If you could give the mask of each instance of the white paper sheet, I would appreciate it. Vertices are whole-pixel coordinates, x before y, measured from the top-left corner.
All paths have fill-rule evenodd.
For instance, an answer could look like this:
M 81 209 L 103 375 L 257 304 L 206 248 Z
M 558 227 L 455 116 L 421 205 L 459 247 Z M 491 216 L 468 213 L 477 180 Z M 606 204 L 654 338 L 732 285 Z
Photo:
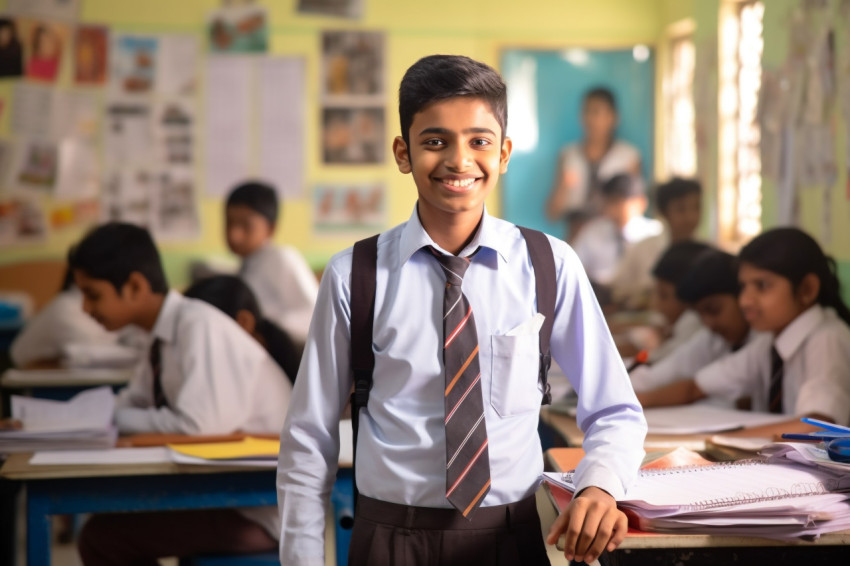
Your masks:
M 23 422 L 23 430 L 30 432 L 41 432 L 98 429 L 107 429 L 111 425 L 115 399 L 110 387 L 98 387 L 83 391 L 67 401 L 57 401 L 18 396 L 11 396 L 11 417 Z
M 196 93 L 198 78 L 199 43 L 196 37 L 189 35 L 165 35 L 159 37 L 159 49 L 157 67 L 156 89 L 159 93 L 170 96 L 186 96 Z
M 99 450 L 44 451 L 36 452 L 28 462 L 32 465 L 106 465 L 167 463 L 171 461 L 168 447 L 144 447 L 142 448 L 122 448 Z
M 644 413 L 648 424 L 648 432 L 652 434 L 692 434 L 718 432 L 771 424 L 787 420 L 787 416 L 781 415 L 734 410 L 699 403 L 690 405 L 671 407 L 646 409 Z
M 282 195 L 299 197 L 304 194 L 304 141 L 305 131 L 304 116 L 305 62 L 302 58 L 290 57 L 278 57 L 263 59 L 259 64 L 258 85 L 260 177 L 272 183 Z

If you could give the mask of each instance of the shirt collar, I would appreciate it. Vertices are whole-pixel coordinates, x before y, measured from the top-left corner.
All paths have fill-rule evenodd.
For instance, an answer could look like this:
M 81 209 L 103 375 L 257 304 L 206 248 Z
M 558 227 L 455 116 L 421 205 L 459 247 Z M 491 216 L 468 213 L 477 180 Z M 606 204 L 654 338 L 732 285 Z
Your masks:
M 504 231 L 499 230 L 498 222 L 488 214 L 485 206 L 481 222 L 471 242 L 460 252 L 459 256 L 467 256 L 480 247 L 492 249 L 498 254 L 504 262 L 508 261 L 509 241 Z M 436 244 L 424 229 L 419 218 L 417 205 L 408 221 L 403 228 L 399 242 L 399 267 L 404 264 L 419 250 L 426 246 L 431 246 L 444 253 L 449 253 Z
M 167 343 L 173 342 L 176 336 L 177 317 L 180 305 L 184 297 L 178 292 L 170 289 L 166 295 L 152 331 L 153 338 L 158 338 Z
M 792 357 L 806 339 L 818 325 L 822 323 L 825 317 L 825 313 L 823 308 L 819 304 L 815 304 L 795 318 L 774 340 L 774 345 L 781 358 L 785 361 Z

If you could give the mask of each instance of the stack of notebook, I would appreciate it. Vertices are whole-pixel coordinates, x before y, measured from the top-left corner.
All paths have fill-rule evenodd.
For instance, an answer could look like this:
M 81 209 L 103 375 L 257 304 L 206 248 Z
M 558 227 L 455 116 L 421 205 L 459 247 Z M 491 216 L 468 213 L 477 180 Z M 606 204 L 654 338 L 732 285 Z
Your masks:
M 642 470 L 636 483 L 627 492 L 625 500 L 620 502 L 620 508 L 629 516 L 630 526 L 645 531 L 755 536 L 786 540 L 802 537 L 816 537 L 821 534 L 850 528 L 850 471 L 787 463 L 773 463 L 760 460 L 748 460 L 738 462 L 665 469 Z M 557 501 L 563 501 L 563 492 L 574 492 L 571 473 L 547 473 L 545 479 Z

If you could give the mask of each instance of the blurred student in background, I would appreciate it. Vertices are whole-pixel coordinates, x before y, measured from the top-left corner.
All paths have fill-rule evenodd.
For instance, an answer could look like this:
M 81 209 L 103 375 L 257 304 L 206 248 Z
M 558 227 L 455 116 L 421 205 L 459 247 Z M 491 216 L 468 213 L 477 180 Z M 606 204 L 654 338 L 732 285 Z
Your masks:
M 246 182 L 234 188 L 228 197 L 225 210 L 227 243 L 232 252 L 243 259 L 239 274 L 253 291 L 265 316 L 282 328 L 300 345 L 305 341 L 318 291 L 318 283 L 315 276 L 299 251 L 291 246 L 276 246 L 272 241 L 279 216 L 278 195 L 272 186 L 257 182 Z

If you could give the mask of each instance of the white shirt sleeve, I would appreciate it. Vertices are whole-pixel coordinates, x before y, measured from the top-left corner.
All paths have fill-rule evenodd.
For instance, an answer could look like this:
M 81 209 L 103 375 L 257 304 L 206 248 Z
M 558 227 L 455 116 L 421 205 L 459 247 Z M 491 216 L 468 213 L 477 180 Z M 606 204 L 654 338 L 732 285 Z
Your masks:
M 819 414 L 832 418 L 837 424 L 846 425 L 850 424 L 850 351 L 838 332 L 823 332 L 810 338 L 805 346 L 805 379 L 800 387 L 794 410 L 794 415 Z
M 622 499 L 626 491 L 636 478 L 638 469 L 644 455 L 643 444 L 646 432 L 646 422 L 622 362 L 589 282 L 575 254 L 566 246 L 554 242 L 553 249 L 557 255 L 564 254 L 558 278 L 558 293 L 552 339 L 552 354 L 578 394 L 577 424 L 585 434 L 583 445 L 586 455 L 576 470 L 575 481 L 578 490 L 593 486 L 603 489 L 618 499 Z
M 769 360 L 769 354 L 772 340 L 772 336 L 766 335 L 757 338 L 736 352 L 722 358 L 700 370 L 695 377 L 696 384 L 705 395 L 711 397 L 717 397 L 730 401 L 734 401 L 742 397 L 762 394 L 759 390 L 760 377 L 765 365 Z
M 320 285 L 318 299 L 288 414 L 281 436 L 281 449 L 277 480 L 278 500 L 281 517 L 280 558 L 283 566 L 324 566 L 325 508 L 338 467 L 340 415 L 347 401 L 352 382 L 350 366 L 350 322 L 348 277 L 335 269 L 337 262 L 331 261 Z
M 724 353 L 721 349 L 715 346 L 714 341 L 723 340 L 713 334 L 706 328 L 702 328 L 693 335 L 688 341 L 662 360 L 649 366 L 642 366 L 634 370 L 631 375 L 632 385 L 636 391 L 646 391 L 667 385 L 681 379 L 692 379 L 700 369 L 711 363 Z

